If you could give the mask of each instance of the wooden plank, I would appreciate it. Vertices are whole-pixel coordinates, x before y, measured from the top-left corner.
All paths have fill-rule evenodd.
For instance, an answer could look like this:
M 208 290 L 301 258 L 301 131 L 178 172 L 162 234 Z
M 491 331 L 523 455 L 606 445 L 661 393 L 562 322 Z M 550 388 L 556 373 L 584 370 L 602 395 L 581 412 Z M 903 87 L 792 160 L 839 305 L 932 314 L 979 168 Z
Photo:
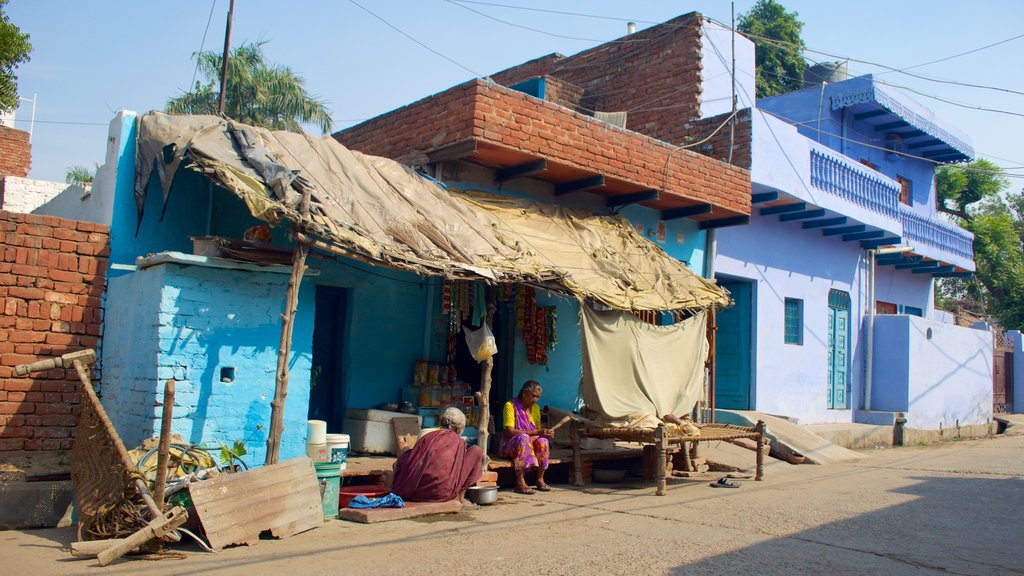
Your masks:
M 404 508 L 379 508 L 365 509 L 345 508 L 339 511 L 338 518 L 361 523 L 373 523 L 411 518 L 429 515 L 455 513 L 461 511 L 461 503 L 457 500 L 442 502 L 406 502 Z
M 319 486 L 311 460 L 305 456 L 280 463 L 231 474 L 223 475 L 189 485 L 189 490 L 199 519 L 212 547 L 217 550 L 232 544 L 251 544 L 257 542 L 261 532 L 269 530 L 274 537 L 283 538 L 320 526 L 323 522 L 323 512 Z
M 154 539 L 161 538 L 183 524 L 188 519 L 188 515 L 184 508 L 176 506 L 127 538 L 114 541 L 105 549 L 97 555 L 99 566 L 105 566 Z

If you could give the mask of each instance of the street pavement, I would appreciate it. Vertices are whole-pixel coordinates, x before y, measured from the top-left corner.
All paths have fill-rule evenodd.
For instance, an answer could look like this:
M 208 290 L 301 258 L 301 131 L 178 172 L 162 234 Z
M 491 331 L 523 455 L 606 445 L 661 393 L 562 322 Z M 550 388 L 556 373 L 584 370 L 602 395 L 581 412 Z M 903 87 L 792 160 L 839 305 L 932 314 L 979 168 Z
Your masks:
M 558 484 L 552 492 L 525 496 L 502 490 L 498 504 L 459 514 L 367 525 L 331 520 L 318 529 L 283 540 L 268 540 L 251 547 L 237 547 L 210 554 L 193 547 L 174 548 L 183 553 L 156 560 L 126 559 L 102 569 L 92 560 L 73 560 L 66 551 L 73 529 L 0 532 L 1 573 L 14 575 L 127 574 L 281 574 L 311 576 L 335 574 L 414 575 L 426 574 L 465 575 L 525 573 L 547 575 L 676 574 L 680 575 L 905 574 L 1024 574 L 1024 435 L 864 452 L 864 458 L 851 462 L 825 465 L 771 466 L 765 481 L 739 480 L 740 489 L 709 487 L 721 474 L 701 479 L 672 480 L 667 496 L 655 497 L 653 485 L 640 482 L 589 485 L 581 490 Z

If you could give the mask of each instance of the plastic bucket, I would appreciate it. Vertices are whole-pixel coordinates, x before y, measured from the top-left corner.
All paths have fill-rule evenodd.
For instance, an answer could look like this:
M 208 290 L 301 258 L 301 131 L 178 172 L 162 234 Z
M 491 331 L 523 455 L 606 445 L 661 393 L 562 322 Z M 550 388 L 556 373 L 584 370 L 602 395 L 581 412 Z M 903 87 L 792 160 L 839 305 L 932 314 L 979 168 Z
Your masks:
M 307 425 L 307 444 L 322 444 L 326 443 L 326 430 L 327 426 L 326 421 L 318 420 L 308 420 Z
M 307 443 L 306 448 L 306 455 L 315 463 L 323 463 L 329 461 L 327 447 L 326 443 Z
M 314 466 L 321 491 L 323 513 L 325 518 L 332 518 L 337 516 L 339 511 L 339 506 L 341 482 L 341 471 L 339 467 L 336 463 L 326 462 L 314 463 Z
M 346 434 L 326 434 L 326 439 L 327 461 L 339 464 L 341 470 L 345 470 L 350 446 L 350 437 Z

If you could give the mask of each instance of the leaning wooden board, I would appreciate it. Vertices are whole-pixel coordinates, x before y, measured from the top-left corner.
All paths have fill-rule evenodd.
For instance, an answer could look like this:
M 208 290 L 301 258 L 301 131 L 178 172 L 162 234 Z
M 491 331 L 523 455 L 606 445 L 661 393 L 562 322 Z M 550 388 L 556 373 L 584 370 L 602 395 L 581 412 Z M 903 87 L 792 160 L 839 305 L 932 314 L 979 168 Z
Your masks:
M 217 550 L 233 544 L 252 544 L 258 541 L 261 532 L 269 530 L 274 537 L 283 538 L 320 526 L 324 520 L 319 485 L 311 460 L 305 456 L 280 463 L 231 474 L 227 474 L 190 485 L 189 490 L 198 517 L 212 547 Z

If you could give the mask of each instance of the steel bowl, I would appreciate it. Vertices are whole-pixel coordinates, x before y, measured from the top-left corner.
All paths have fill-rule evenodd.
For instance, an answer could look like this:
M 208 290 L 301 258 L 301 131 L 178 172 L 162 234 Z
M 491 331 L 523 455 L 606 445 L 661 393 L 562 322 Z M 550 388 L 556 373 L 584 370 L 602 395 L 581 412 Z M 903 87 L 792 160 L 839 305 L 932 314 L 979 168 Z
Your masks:
M 486 505 L 495 503 L 497 500 L 497 486 L 471 486 L 466 491 L 466 498 L 472 502 L 481 505 Z

